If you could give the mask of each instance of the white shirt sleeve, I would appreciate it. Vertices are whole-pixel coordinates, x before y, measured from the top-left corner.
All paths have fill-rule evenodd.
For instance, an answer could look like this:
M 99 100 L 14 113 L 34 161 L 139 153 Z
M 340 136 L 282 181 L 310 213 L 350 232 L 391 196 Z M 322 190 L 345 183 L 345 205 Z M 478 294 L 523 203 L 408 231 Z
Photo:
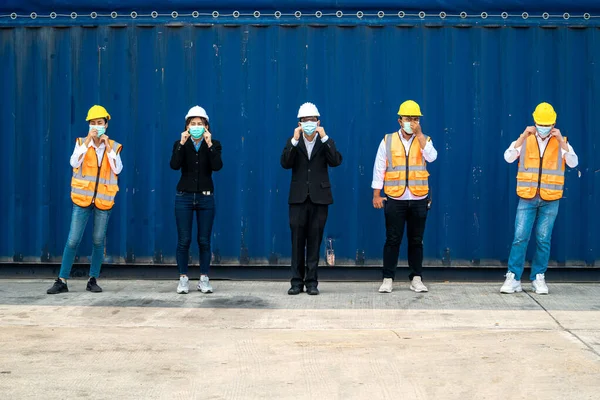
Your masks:
M 571 168 L 573 168 L 577 167 L 578 163 L 578 157 L 576 153 L 574 151 L 571 145 L 567 143 L 568 145 L 569 150 L 568 152 L 561 148 L 562 156 L 565 160 L 566 164 Z
M 109 164 L 112 170 L 115 175 L 119 175 L 123 169 L 123 165 L 121 159 L 120 154 L 117 154 L 113 148 L 108 154 L 108 158 Z
M 74 150 L 70 159 L 70 164 L 72 168 L 79 168 L 82 163 L 84 159 L 83 155 L 87 152 L 88 148 L 85 144 L 79 145 L 76 142 Z
M 512 163 L 518 159 L 520 155 L 520 147 L 519 149 L 515 148 L 516 141 L 513 141 L 509 147 L 505 152 L 504 154 L 504 158 L 507 163 Z
M 428 140 L 425 146 L 422 150 L 423 157 L 424 157 L 426 161 L 430 163 L 435 161 L 437 158 L 437 151 L 434 147 L 431 140 Z
M 384 185 L 384 180 L 386 168 L 387 156 L 386 151 L 385 140 L 382 140 L 379 146 L 376 157 L 374 165 L 373 172 L 372 189 L 382 189 Z
M 298 145 L 299 142 L 300 141 L 293 138 L 291 140 L 292 145 L 295 147 Z
M 325 135 L 321 140 L 322 143 L 328 142 L 326 141 L 329 139 L 328 135 Z

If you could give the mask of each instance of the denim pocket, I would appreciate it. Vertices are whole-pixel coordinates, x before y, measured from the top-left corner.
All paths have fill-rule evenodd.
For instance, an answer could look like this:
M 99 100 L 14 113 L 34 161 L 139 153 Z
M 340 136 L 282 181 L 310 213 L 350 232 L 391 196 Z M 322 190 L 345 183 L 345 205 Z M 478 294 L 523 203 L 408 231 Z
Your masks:
M 181 197 L 185 195 L 185 192 L 181 191 L 177 191 L 176 194 L 176 196 Z

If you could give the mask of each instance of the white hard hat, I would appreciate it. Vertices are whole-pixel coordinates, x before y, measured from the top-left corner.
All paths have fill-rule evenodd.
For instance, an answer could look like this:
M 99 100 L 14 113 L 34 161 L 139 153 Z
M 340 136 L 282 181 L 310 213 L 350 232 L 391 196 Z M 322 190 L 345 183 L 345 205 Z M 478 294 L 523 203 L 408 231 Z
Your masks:
M 206 112 L 203 107 L 197 106 L 195 106 L 190 109 L 185 117 L 185 121 L 186 120 L 191 117 L 200 117 L 205 118 L 208 123 L 209 119 L 209 118 Z
M 297 118 L 310 117 L 315 116 L 319 117 L 320 116 L 319 112 L 317 108 L 313 103 L 307 102 L 303 104 L 302 104 L 299 109 Z

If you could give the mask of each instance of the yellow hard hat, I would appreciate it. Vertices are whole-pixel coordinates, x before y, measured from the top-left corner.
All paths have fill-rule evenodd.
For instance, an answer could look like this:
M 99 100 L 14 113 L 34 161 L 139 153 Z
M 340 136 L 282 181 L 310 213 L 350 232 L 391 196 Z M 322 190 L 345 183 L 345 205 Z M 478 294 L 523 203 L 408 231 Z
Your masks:
M 421 113 L 420 107 L 415 101 L 409 100 L 402 103 L 399 108 L 398 115 L 401 116 L 419 116 L 419 117 L 423 116 Z
M 557 115 L 554 109 L 550 104 L 543 102 L 537 106 L 533 114 L 534 120 L 536 124 L 541 125 L 553 125 L 556 123 Z
M 105 108 L 99 105 L 93 105 L 89 110 L 85 121 L 89 121 L 95 119 L 101 118 L 105 118 L 110 121 L 110 116 Z

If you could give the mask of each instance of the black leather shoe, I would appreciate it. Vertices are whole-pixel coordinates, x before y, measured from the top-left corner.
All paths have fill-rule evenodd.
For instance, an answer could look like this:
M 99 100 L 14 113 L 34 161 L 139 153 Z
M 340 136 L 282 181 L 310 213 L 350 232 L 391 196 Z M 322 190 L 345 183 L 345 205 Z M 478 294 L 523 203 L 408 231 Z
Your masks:
M 307 290 L 307 294 L 310 295 L 319 295 L 320 292 L 319 291 L 317 287 L 308 287 Z
M 90 278 L 87 284 L 86 290 L 91 292 L 96 293 L 102 292 L 102 288 L 97 284 L 96 280 L 97 279 L 93 277 L 91 278 Z
M 301 287 L 296 286 L 292 286 L 288 291 L 288 295 L 297 295 L 303 292 L 303 288 Z

